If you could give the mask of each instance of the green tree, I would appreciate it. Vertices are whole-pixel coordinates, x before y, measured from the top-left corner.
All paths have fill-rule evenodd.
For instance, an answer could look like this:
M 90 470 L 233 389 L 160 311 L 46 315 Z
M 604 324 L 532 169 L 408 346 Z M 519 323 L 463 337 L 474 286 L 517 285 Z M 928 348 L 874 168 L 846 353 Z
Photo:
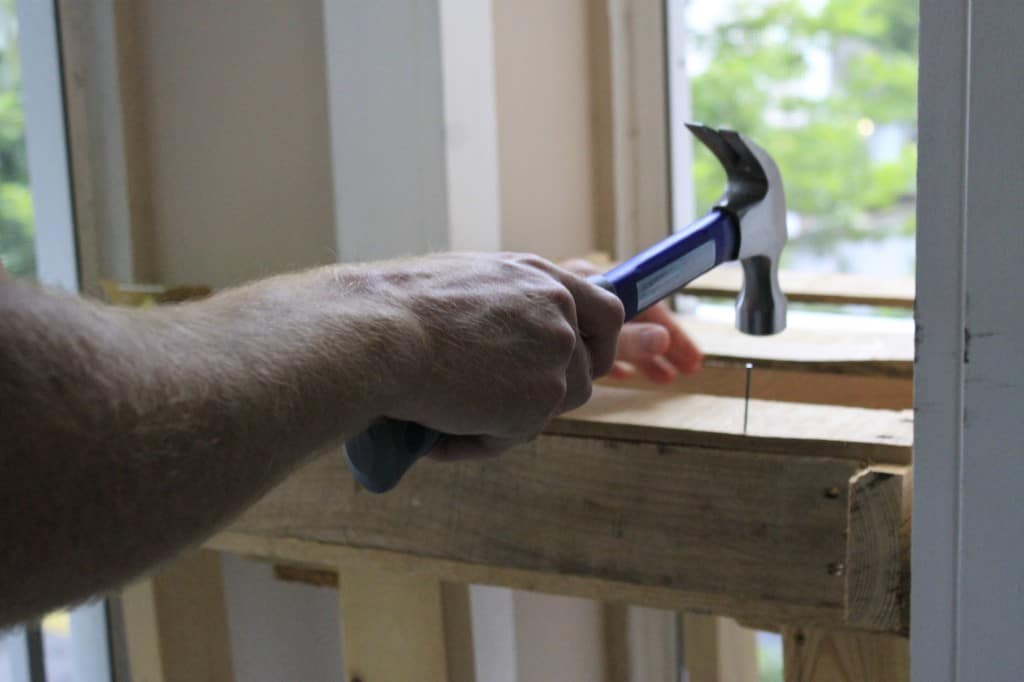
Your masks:
M 0 0 L 0 255 L 7 270 L 17 275 L 34 275 L 36 270 L 33 210 L 27 167 L 24 119 L 16 15 L 13 0 Z
M 917 0 L 829 0 L 815 13 L 801 0 L 732 0 L 727 21 L 702 34 L 692 35 L 696 47 L 709 57 L 708 69 L 691 80 L 694 119 L 734 127 L 770 149 L 785 178 L 789 209 L 799 215 L 806 231 L 794 239 L 790 250 L 806 249 L 825 250 L 841 240 L 883 238 L 896 232 L 912 234 L 916 165 Z M 723 184 L 721 168 L 705 151 L 699 149 L 694 168 L 699 206 L 707 206 L 715 200 Z M 825 97 L 810 97 L 796 85 L 810 71 L 809 55 L 828 54 L 832 65 L 832 87 Z M 872 158 L 868 139 L 884 129 L 902 140 L 898 153 L 882 160 Z

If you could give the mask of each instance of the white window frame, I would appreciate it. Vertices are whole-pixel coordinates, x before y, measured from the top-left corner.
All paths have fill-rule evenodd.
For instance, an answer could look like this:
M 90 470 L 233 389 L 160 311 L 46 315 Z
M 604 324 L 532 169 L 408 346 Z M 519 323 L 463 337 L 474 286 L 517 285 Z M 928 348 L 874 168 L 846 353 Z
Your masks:
M 76 252 L 73 201 L 71 188 L 61 64 L 55 3 L 46 0 L 18 0 L 17 7 L 26 131 L 28 169 L 34 212 L 37 280 L 73 292 L 79 291 L 79 276 Z M 82 682 L 111 682 L 112 676 L 109 655 L 108 632 L 105 601 L 98 601 L 71 610 L 72 651 L 77 681 Z M 39 641 L 31 642 L 23 629 L 15 637 L 21 638 L 26 656 L 16 661 L 19 673 L 32 682 L 38 682 L 42 664 Z

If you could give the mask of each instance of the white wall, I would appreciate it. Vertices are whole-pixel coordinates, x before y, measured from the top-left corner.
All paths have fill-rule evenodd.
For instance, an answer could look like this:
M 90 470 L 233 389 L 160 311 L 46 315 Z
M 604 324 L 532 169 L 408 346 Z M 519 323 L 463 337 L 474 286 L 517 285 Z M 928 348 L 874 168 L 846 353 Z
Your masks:
M 281 270 L 335 261 L 321 3 L 310 0 L 299 2 L 252 1 L 241 4 L 231 2 L 140 0 L 138 34 L 142 44 L 143 102 L 150 178 L 157 277 L 167 283 L 202 283 L 220 287 Z
M 594 205 L 591 163 L 591 122 L 588 84 L 586 0 L 493 0 L 495 60 L 497 72 L 497 109 L 501 198 L 502 247 L 514 251 L 533 251 L 555 260 L 583 254 L 594 249 Z
M 337 589 L 282 582 L 274 579 L 271 565 L 224 553 L 222 561 L 225 583 L 225 601 L 228 609 L 233 668 L 238 682 L 279 682 L 283 680 L 302 680 L 306 682 L 325 682 L 344 679 L 341 651 L 340 626 Z

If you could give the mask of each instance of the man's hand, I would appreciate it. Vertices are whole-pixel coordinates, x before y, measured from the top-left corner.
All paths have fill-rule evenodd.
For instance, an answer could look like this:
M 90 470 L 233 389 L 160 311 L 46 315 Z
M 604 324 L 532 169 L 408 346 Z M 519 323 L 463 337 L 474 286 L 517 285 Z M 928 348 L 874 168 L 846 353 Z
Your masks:
M 494 453 L 535 436 L 553 416 L 580 406 L 590 398 L 593 379 L 611 371 L 616 355 L 616 342 L 623 320 L 623 308 L 617 297 L 538 257 L 518 254 L 451 254 L 381 265 L 374 277 L 389 301 L 397 302 L 419 321 L 422 349 L 413 355 L 420 360 L 386 416 L 416 422 L 457 437 L 447 439 L 434 455 L 444 459 Z
M 613 378 L 629 378 L 640 372 L 655 383 L 670 383 L 680 374 L 691 374 L 699 370 L 702 360 L 702 353 L 675 320 L 666 305 L 659 304 L 640 314 L 623 327 L 619 338 L 616 360 L 609 376 Z M 581 276 L 587 276 L 600 273 L 598 268 L 585 260 L 574 260 L 564 264 L 565 268 Z

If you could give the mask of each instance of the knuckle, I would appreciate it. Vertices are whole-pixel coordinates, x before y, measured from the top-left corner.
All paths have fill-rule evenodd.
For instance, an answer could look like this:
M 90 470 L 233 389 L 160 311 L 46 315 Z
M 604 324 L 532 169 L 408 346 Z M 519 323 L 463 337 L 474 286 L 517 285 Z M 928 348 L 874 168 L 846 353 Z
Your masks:
M 567 397 L 569 388 L 568 383 L 564 375 L 554 375 L 545 382 L 542 391 L 544 398 L 539 402 L 538 421 L 546 422 L 551 413 L 561 405 Z
M 586 377 L 576 392 L 576 396 L 577 400 L 572 407 L 578 407 L 589 401 L 593 394 L 593 383 Z
M 575 330 L 568 323 L 564 322 L 557 326 L 553 334 L 552 342 L 559 364 L 564 364 L 571 356 L 576 347 L 577 341 L 577 336 Z
M 552 287 L 548 295 L 550 300 L 562 310 L 575 310 L 575 300 L 567 288 L 563 286 L 557 285 Z
M 578 258 L 574 258 L 566 262 L 562 265 L 563 269 L 578 275 L 584 276 L 598 273 L 599 269 L 586 260 Z

